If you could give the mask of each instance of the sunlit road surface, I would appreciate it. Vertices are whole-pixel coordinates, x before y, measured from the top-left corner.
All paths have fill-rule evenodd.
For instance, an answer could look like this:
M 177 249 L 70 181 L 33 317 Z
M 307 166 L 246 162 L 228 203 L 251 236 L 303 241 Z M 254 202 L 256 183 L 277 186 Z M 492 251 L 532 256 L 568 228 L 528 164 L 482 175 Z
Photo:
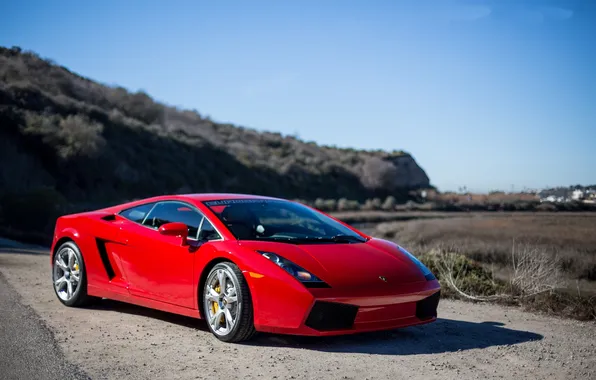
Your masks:
M 432 324 L 387 332 L 330 338 L 305 338 L 277 335 L 260 335 L 248 344 L 224 344 L 213 337 L 202 321 L 106 300 L 90 308 L 80 309 L 65 307 L 57 300 L 52 288 L 48 253 L 46 249 L 0 240 L 0 379 L 64 379 L 89 377 L 95 379 L 192 379 L 225 378 L 260 379 L 469 379 L 596 379 L 596 324 L 555 318 L 527 313 L 515 308 L 442 300 L 439 309 L 440 319 Z

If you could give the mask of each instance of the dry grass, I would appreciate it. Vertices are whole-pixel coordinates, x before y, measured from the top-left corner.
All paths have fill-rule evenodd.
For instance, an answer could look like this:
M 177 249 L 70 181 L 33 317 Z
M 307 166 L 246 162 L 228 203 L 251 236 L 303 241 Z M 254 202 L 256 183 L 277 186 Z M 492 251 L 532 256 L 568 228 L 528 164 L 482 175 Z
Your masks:
M 473 262 L 460 253 L 441 250 L 432 252 L 426 258 L 432 260 L 441 281 L 458 296 L 467 299 L 477 301 L 495 301 L 500 300 L 521 302 L 526 299 L 531 298 L 543 293 L 553 293 L 563 285 L 559 262 L 557 257 L 528 245 L 518 246 L 514 244 L 511 251 L 510 275 L 506 282 L 498 279 L 493 274 L 478 266 L 475 270 L 470 270 Z M 473 294 L 466 290 L 465 287 L 481 294 Z
M 347 223 L 354 224 L 379 223 L 386 222 L 407 221 L 425 219 L 431 219 L 450 218 L 456 215 L 455 213 L 451 213 L 427 211 L 395 212 L 389 211 L 367 210 L 369 211 L 344 211 L 330 212 L 331 215 Z
M 468 202 L 473 203 L 489 203 L 512 202 L 527 202 L 538 201 L 539 198 L 536 194 L 519 192 L 517 193 L 493 192 L 489 194 L 482 194 L 468 193 L 464 194 L 456 193 L 438 193 L 434 191 L 429 191 L 427 197 L 428 201 L 439 202 L 466 203 Z
M 579 288 L 574 292 L 561 287 L 563 283 L 560 269 L 557 261 L 557 257 L 528 245 L 514 246 L 511 252 L 510 272 L 506 279 L 496 277 L 493 271 L 460 253 L 444 249 L 438 249 L 418 256 L 436 275 L 442 286 L 442 297 L 451 298 L 458 298 L 475 302 L 494 302 L 521 306 L 527 309 L 580 320 L 596 320 L 596 295 L 579 292 Z
M 467 257 L 484 264 L 500 267 L 509 267 L 511 263 L 511 251 L 513 243 L 526 245 L 557 258 L 561 270 L 568 279 L 596 281 L 596 213 L 551 213 L 547 214 L 527 213 L 472 213 L 465 216 L 456 215 L 450 218 L 379 223 L 372 231 L 373 235 L 388 238 L 419 252 L 425 252 L 442 247 L 446 247 L 464 253 Z

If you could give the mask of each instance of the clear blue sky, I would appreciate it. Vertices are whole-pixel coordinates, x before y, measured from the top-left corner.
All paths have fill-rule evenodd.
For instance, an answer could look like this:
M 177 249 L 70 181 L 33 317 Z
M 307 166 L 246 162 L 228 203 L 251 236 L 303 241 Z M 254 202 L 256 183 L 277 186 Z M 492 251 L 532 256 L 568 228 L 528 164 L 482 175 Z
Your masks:
M 596 1 L 507 0 L 479 1 L 255 1 L 22 1 L 0 3 L 0 46 L 17 45 L 51 59 L 83 75 L 107 84 L 118 84 L 133 90 L 143 89 L 159 101 L 200 111 L 218 121 L 289 134 L 298 133 L 301 138 L 325 144 L 372 149 L 402 149 L 411 152 L 441 191 L 465 186 L 476 191 L 546 186 L 596 183 Z

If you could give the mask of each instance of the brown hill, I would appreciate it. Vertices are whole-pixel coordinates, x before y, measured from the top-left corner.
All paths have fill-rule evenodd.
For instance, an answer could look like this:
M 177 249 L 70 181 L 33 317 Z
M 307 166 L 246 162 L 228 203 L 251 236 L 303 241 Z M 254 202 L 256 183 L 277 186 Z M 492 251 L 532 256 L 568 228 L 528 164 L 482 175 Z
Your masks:
M 367 151 L 321 146 L 277 133 L 261 132 L 228 124 L 216 123 L 195 111 L 183 110 L 153 101 L 151 97 L 142 92 L 132 93 L 121 87 L 111 87 L 87 79 L 30 52 L 0 47 L 0 194 L 4 206 L 29 195 L 74 204 L 96 205 L 159 194 L 179 192 L 245 192 L 305 199 L 342 197 L 361 200 L 375 196 L 392 195 L 403 198 L 411 188 L 429 187 L 429 178 L 409 154 L 402 152 Z

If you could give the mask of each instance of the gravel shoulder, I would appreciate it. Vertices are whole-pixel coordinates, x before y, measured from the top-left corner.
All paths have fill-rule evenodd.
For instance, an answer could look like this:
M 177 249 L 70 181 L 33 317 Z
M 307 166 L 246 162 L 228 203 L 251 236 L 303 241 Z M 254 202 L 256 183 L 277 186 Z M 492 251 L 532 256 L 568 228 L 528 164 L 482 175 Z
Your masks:
M 1 311 L 2 323 L 0 343 L 26 338 L 29 345 L 51 348 L 38 351 L 39 356 L 53 356 L 52 360 L 73 363 L 81 372 L 60 378 L 76 378 L 84 373 L 94 379 L 126 378 L 131 379 L 163 378 L 174 379 L 204 379 L 218 377 L 257 379 L 309 379 L 322 377 L 332 379 L 454 379 L 471 378 L 494 379 L 581 379 L 596 378 L 596 324 L 555 318 L 524 312 L 516 308 L 442 300 L 439 309 L 440 319 L 432 324 L 387 332 L 328 338 L 306 338 L 264 334 L 247 344 L 225 344 L 215 339 L 202 321 L 107 300 L 87 309 L 66 308 L 57 300 L 51 286 L 49 260 L 46 251 L 34 248 L 0 247 L 0 273 L 5 279 L 0 285 L 3 310 L 8 289 L 14 293 L 8 301 L 12 308 L 24 310 L 20 317 L 5 319 L 6 311 Z M 1 354 L 0 366 L 19 366 L 19 357 Z M 36 359 L 28 361 L 38 366 L 44 365 Z

